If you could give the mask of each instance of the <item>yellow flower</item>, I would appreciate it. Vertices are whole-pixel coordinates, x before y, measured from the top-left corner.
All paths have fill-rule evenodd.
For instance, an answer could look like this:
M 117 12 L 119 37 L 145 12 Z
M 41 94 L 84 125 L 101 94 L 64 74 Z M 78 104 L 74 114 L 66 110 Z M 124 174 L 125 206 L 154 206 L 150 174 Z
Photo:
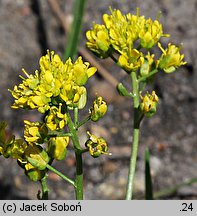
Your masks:
M 118 61 L 118 62 L 122 68 L 124 68 L 129 74 L 131 71 L 135 71 L 139 69 L 143 63 L 144 61 L 143 53 L 140 52 L 136 49 L 132 49 L 130 52 L 126 53 L 122 53 L 119 58 Z
M 62 130 L 65 126 L 67 123 L 67 114 L 63 114 L 61 111 L 62 104 L 60 102 L 59 106 L 59 110 L 57 107 L 53 106 L 50 109 L 49 114 L 45 117 L 46 125 L 49 129 L 53 131 L 58 130 Z
M 93 30 L 91 30 L 87 31 L 86 36 L 88 40 L 87 44 L 86 42 L 87 47 L 97 55 L 102 58 L 104 58 L 108 57 L 108 52 L 110 48 L 110 42 L 108 32 L 105 26 L 103 25 L 101 25 L 95 24 Z
M 54 51 L 49 52 L 49 49 L 47 52 L 47 55 L 41 57 L 39 62 L 40 66 L 40 70 L 43 72 L 47 71 L 52 72 L 56 75 L 55 71 L 56 72 L 58 72 L 58 69 L 62 69 L 63 65 L 63 63 L 60 58 L 59 55 L 55 54 Z M 45 74 L 44 72 L 43 74 Z
M 111 10 L 112 15 L 104 14 L 103 17 L 103 21 L 105 25 L 108 30 L 109 34 L 110 42 L 113 48 L 118 51 L 125 51 L 125 52 L 129 49 L 131 49 L 133 45 L 132 36 L 129 32 L 127 27 L 128 25 L 127 21 L 126 16 L 122 14 L 120 10 Z
M 67 153 L 67 147 L 69 143 L 69 137 L 55 137 L 50 139 L 47 151 L 50 156 L 51 157 L 57 160 L 63 160 L 65 157 Z
M 44 123 L 38 122 L 32 122 L 32 123 L 26 120 L 24 122 L 25 124 L 24 137 L 27 142 L 32 143 L 36 142 L 37 143 L 43 143 L 43 142 L 47 135 L 48 131 Z
M 91 120 L 96 122 L 97 121 L 102 117 L 104 116 L 107 111 L 107 106 L 105 101 L 103 101 L 102 97 L 96 97 L 98 98 L 94 101 L 93 106 L 90 110 L 91 116 L 90 114 Z
M 184 54 L 181 55 L 180 52 L 180 48 L 176 47 L 176 46 L 171 44 L 171 43 L 168 44 L 168 48 L 164 50 L 161 45 L 162 44 L 158 43 L 158 47 L 160 48 L 163 53 L 159 61 L 158 67 L 161 69 L 162 69 L 167 73 L 171 73 L 175 71 L 177 67 L 182 66 L 180 65 L 184 65 L 187 63 L 182 61 L 184 57 Z
M 158 20 L 153 21 L 149 18 L 150 19 L 147 19 L 144 25 L 139 33 L 140 42 L 141 46 L 147 49 L 149 49 L 153 47 L 159 41 L 162 36 L 169 37 L 169 35 L 163 33 L 162 25 L 160 24 Z
M 144 27 L 146 20 L 144 16 L 140 16 L 139 13 L 138 9 L 137 8 L 136 15 L 134 15 L 130 13 L 129 12 L 126 16 L 128 21 L 128 30 L 130 35 L 131 33 L 131 37 L 133 41 L 134 42 L 139 39 L 139 33 Z
M 85 85 L 89 77 L 90 77 L 98 70 L 94 67 L 89 68 L 90 64 L 88 62 L 84 62 L 82 61 L 82 57 L 79 57 L 73 65 L 73 80 L 76 85 L 81 86 Z
M 95 158 L 101 156 L 99 155 L 104 154 L 111 155 L 111 153 L 108 153 L 108 146 L 104 138 L 101 137 L 99 138 L 96 136 L 87 132 L 90 137 L 86 142 L 85 145 L 88 149 L 91 156 Z
M 86 88 L 84 86 L 80 86 L 68 84 L 66 86 L 65 84 L 61 90 L 60 96 L 62 100 L 66 102 L 67 106 L 71 108 L 78 107 L 80 109 L 81 109 L 85 106 L 87 99 L 87 95 Z
M 155 92 L 156 91 L 152 91 L 152 94 L 151 95 L 147 92 L 145 96 L 143 97 L 142 95 L 141 97 L 140 110 L 148 117 L 150 117 L 155 114 L 156 110 L 157 102 L 158 104 L 159 99 Z

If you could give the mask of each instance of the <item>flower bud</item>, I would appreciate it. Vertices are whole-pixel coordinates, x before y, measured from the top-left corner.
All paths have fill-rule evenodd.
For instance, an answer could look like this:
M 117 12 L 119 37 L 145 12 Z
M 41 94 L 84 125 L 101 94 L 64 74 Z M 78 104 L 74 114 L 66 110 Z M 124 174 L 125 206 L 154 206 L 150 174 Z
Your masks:
M 41 146 L 33 144 L 34 145 L 29 145 L 25 151 L 24 153 L 27 160 L 31 165 L 39 169 L 39 170 L 43 170 L 47 168 L 46 167 L 49 161 L 49 157 L 47 153 L 43 150 Z
M 31 181 L 38 181 L 42 179 L 45 175 L 45 171 L 44 170 L 40 170 L 31 165 L 31 163 L 27 163 L 25 166 L 25 173 Z
M 117 86 L 117 88 L 119 95 L 124 96 L 130 96 L 130 94 L 123 84 L 121 83 L 120 82 Z
M 140 42 L 141 46 L 144 48 L 149 49 L 151 48 L 159 41 L 160 37 L 164 36 L 168 37 L 170 35 L 163 34 L 162 26 L 159 22 L 158 20 L 152 21 L 149 17 L 148 21 L 147 19 L 144 26 L 141 30 L 139 34 Z
M 110 48 L 110 44 L 108 31 L 104 25 L 101 25 L 95 24 L 93 30 L 89 30 L 86 34 L 88 41 L 86 44 L 88 48 L 92 51 L 98 56 L 102 58 L 107 58 L 109 54 L 108 52 Z
M 143 76 L 147 76 L 152 69 L 152 68 L 154 61 L 154 54 L 150 55 L 149 51 L 148 54 L 145 56 L 143 64 L 141 66 L 140 70 L 140 74 L 143 78 Z
M 76 84 L 80 86 L 81 86 L 85 85 L 89 77 L 90 77 L 98 70 L 94 67 L 89 67 L 90 64 L 88 62 L 84 62 L 82 61 L 82 57 L 79 57 L 76 61 L 73 66 L 73 79 Z
M 147 92 L 145 96 L 143 97 L 141 96 L 142 103 L 141 101 L 140 106 L 141 107 L 139 107 L 142 112 L 148 117 L 150 117 L 154 115 L 156 111 L 157 104 L 159 100 L 157 95 L 156 94 L 154 90 L 151 95 Z
M 106 102 L 102 100 L 102 97 L 98 96 L 100 97 L 96 97 L 98 98 L 94 101 L 93 106 L 90 110 L 91 115 L 90 116 L 92 121 L 96 122 L 97 121 L 102 117 L 104 116 L 107 111 L 107 107 Z
M 84 94 L 81 94 L 78 104 L 78 109 L 83 109 L 85 106 L 87 102 L 87 91 L 86 90 L 82 93 Z

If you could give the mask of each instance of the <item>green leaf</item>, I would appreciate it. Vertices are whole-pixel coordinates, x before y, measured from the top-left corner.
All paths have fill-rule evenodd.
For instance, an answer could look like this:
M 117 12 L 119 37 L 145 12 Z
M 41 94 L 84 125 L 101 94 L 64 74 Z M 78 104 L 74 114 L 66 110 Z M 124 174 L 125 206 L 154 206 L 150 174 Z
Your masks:
M 81 29 L 82 25 L 84 10 L 85 10 L 86 0 L 75 0 L 73 8 L 74 12 L 74 19 L 72 25 L 70 29 L 68 40 L 66 46 L 66 48 L 64 54 L 64 60 L 67 60 L 70 56 L 72 60 L 73 59 L 74 59 L 77 53 L 77 49 L 80 36 Z
M 151 175 L 150 164 L 150 155 L 148 147 L 147 147 L 145 151 L 145 196 L 146 200 L 153 200 L 153 196 L 152 181 Z
M 122 83 L 119 83 L 117 86 L 118 93 L 122 96 L 131 96 L 131 92 L 130 94 L 128 91 Z

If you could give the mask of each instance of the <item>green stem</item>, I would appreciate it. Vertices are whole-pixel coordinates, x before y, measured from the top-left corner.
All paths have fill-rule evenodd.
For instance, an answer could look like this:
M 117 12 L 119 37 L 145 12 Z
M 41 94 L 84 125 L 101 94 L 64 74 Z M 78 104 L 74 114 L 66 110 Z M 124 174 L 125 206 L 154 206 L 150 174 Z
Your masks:
M 80 33 L 82 24 L 83 16 L 83 14 L 85 6 L 86 0 L 75 0 L 73 8 L 74 12 L 74 18 L 73 23 L 71 27 L 71 29 L 67 43 L 66 49 L 64 55 L 64 60 L 68 59 L 70 57 L 73 59 L 77 52 L 77 49 L 79 38 Z
M 71 184 L 75 187 L 76 187 L 75 182 L 66 176 L 64 175 L 53 167 L 50 165 L 48 163 L 46 167 L 48 168 L 48 169 L 56 174 L 66 181 Z
M 79 200 L 83 200 L 83 168 L 82 155 L 81 151 L 80 153 L 75 152 L 76 160 L 76 180 L 75 178 L 76 187 L 75 191 L 76 195 L 76 199 Z
M 71 138 L 76 152 L 77 151 L 79 153 L 81 152 L 81 148 L 77 134 L 77 129 L 71 118 L 70 114 L 67 112 L 68 120 L 68 125 L 69 131 L 72 135 Z
M 78 107 L 74 108 L 74 122 L 75 128 L 77 126 L 78 122 L 78 108 L 76 108 Z
M 132 87 L 133 91 L 132 90 L 133 96 L 133 101 L 134 115 L 133 134 L 133 141 L 132 145 L 130 161 L 128 179 L 127 185 L 126 198 L 127 200 L 131 200 L 132 199 L 133 191 L 134 178 L 135 174 L 137 157 L 138 151 L 139 135 L 139 131 L 140 121 L 142 120 L 142 116 L 138 109 L 139 105 L 139 84 L 135 72 L 131 72 L 132 83 Z
M 158 70 L 156 69 L 152 71 L 149 73 L 149 74 L 138 79 L 139 82 L 141 82 L 145 81 L 152 76 L 158 72 Z
M 83 125 L 91 119 L 89 115 L 88 117 L 87 117 L 77 124 L 77 128 L 76 126 L 77 129 Z
M 113 61 L 117 64 L 118 64 L 118 60 L 113 56 L 113 54 L 108 55 L 110 56 Z
M 58 133 L 56 132 L 52 132 L 47 135 L 50 137 L 64 137 L 68 136 L 70 137 L 73 135 L 70 133 L 60 133 L 62 132 Z
M 68 126 L 69 130 L 72 134 L 73 136 L 71 138 L 74 146 L 76 159 L 76 174 L 75 183 L 76 187 L 75 189 L 76 199 L 79 200 L 83 200 L 83 165 L 82 156 L 83 150 L 82 150 L 80 145 L 78 136 L 77 135 L 77 129 L 71 118 L 69 113 L 67 113 L 68 117 Z
M 42 200 L 48 200 L 48 194 L 49 190 L 47 184 L 47 176 L 45 173 L 45 176 L 40 180 L 42 191 Z

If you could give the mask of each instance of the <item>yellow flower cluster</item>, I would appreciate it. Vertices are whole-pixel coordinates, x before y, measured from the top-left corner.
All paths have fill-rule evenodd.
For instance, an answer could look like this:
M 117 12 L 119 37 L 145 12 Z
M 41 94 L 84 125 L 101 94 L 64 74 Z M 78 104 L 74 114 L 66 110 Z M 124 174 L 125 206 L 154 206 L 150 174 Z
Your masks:
M 24 134 L 25 141 L 12 139 L 7 141 L 4 134 L 5 130 L 5 125 L 0 123 L 0 155 L 17 159 L 20 166 L 24 169 L 25 173 L 31 180 L 36 181 L 42 179 L 47 171 L 47 164 L 54 159 L 59 160 L 63 160 L 67 153 L 67 147 L 69 143 L 69 136 L 63 134 L 65 126 L 71 121 L 68 111 L 76 108 L 81 109 L 85 106 L 87 98 L 86 88 L 84 86 L 89 78 L 96 72 L 96 67 L 90 67 L 89 62 L 83 62 L 80 56 L 73 64 L 70 58 L 64 63 L 63 63 L 58 55 L 53 52 L 48 51 L 46 55 L 41 57 L 39 62 L 40 66 L 40 71 L 36 70 L 34 74 L 29 74 L 23 69 L 26 78 L 22 77 L 22 82 L 11 91 L 15 101 L 12 108 L 35 109 L 44 114 L 44 122 L 31 122 L 27 120 L 23 121 L 25 125 Z M 96 121 L 104 115 L 107 110 L 107 106 L 100 96 L 98 97 L 91 111 L 91 117 L 93 121 Z M 106 152 L 108 148 L 104 139 L 99 138 L 95 147 L 90 144 L 91 154 L 96 155 L 101 154 Z
M 67 149 L 66 149 L 69 143 L 69 138 L 68 136 L 60 137 L 56 136 L 56 137 L 49 138 L 48 135 L 48 128 L 57 132 L 59 125 L 64 126 L 64 121 L 65 121 L 64 117 L 63 120 L 59 121 L 58 117 L 56 120 L 54 117 L 53 121 L 49 121 L 49 126 L 46 120 L 46 126 L 45 123 L 36 122 L 32 122 L 32 123 L 26 120 L 24 121 L 25 125 L 24 136 L 27 143 L 27 147 L 30 146 L 40 146 L 36 144 L 43 144 L 44 142 L 48 142 L 47 149 L 47 153 L 53 158 L 58 160 L 62 160 L 66 155 Z M 47 119 L 51 117 L 52 114 L 49 114 L 49 117 L 46 116 Z M 62 114 L 59 116 L 62 117 Z M 54 121 L 54 124 L 51 123 Z M 63 123 L 60 122 L 63 121 Z
M 164 51 L 159 43 L 160 50 L 162 48 L 163 54 L 159 60 L 154 59 L 154 54 L 150 54 L 149 50 L 154 46 L 158 44 L 161 37 L 169 37 L 169 35 L 163 33 L 163 28 L 161 23 L 157 20 L 147 19 L 143 16 L 140 16 L 138 10 L 136 16 L 129 13 L 125 15 L 119 10 L 111 10 L 111 15 L 105 14 L 103 16 L 103 24 L 94 24 L 93 29 L 86 32 L 86 36 L 88 40 L 86 46 L 92 51 L 101 58 L 105 58 L 113 55 L 114 52 L 119 54 L 118 60 L 119 65 L 127 72 L 136 71 L 144 67 L 140 73 L 141 76 L 147 75 L 151 69 L 155 69 L 157 67 L 167 72 L 172 72 L 172 67 L 176 68 L 177 67 L 186 63 L 182 61 L 184 56 L 180 54 L 180 49 L 173 45 L 169 44 L 168 50 Z M 167 60 L 168 55 L 171 55 L 170 60 Z M 173 58 L 176 61 L 173 64 Z
M 148 117 L 150 117 L 155 114 L 156 110 L 157 102 L 158 104 L 159 99 L 155 92 L 156 91 L 152 91 L 152 94 L 146 93 L 145 96 L 141 96 L 141 102 L 139 107 L 142 112 Z
M 12 107 L 13 108 L 38 109 L 39 112 L 44 113 L 50 109 L 51 104 L 55 105 L 60 102 L 65 102 L 67 106 L 71 108 L 75 107 L 82 108 L 86 105 L 86 88 L 84 87 L 89 77 L 93 75 L 96 71 L 96 67 L 89 67 L 89 63 L 83 62 L 80 56 L 73 64 L 70 58 L 64 63 L 63 63 L 58 55 L 53 52 L 48 51 L 47 55 L 40 58 L 40 72 L 36 71 L 35 70 L 35 74 L 29 75 L 23 68 L 23 72 L 26 74 L 27 78 L 22 77 L 23 81 L 19 86 L 15 86 L 11 92 L 14 98 L 15 98 L 15 102 Z

